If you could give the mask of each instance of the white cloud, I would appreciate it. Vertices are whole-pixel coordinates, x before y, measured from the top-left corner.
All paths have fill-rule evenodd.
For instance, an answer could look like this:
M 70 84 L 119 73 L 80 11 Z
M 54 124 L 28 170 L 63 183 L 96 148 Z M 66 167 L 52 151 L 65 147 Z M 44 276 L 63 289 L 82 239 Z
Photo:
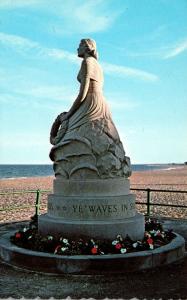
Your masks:
M 97 32 L 102 31 L 108 29 L 115 20 L 117 16 L 122 12 L 117 10 L 114 12 L 109 11 L 107 1 L 103 0 L 91 0 L 87 1 L 83 0 L 64 0 L 60 3 L 59 1 L 57 6 L 52 3 L 48 2 L 48 9 L 49 11 L 59 17 L 59 21 L 51 22 L 48 27 L 52 27 L 54 32 L 58 34 L 66 34 L 79 33 L 83 34 Z
M 110 99 L 107 101 L 112 110 L 114 109 L 117 110 L 125 109 L 126 110 L 130 110 L 135 108 L 139 106 L 139 104 L 134 102 L 131 102 L 127 100 L 122 100 L 121 102 L 119 98 L 118 97 L 116 103 L 115 101 L 111 101 Z
M 12 105 L 19 106 L 24 108 L 28 107 L 34 109 L 47 109 L 51 111 L 60 111 L 67 110 L 68 108 L 76 97 L 76 91 L 74 94 L 71 89 L 67 87 L 65 89 L 59 86 L 34 86 L 28 89 L 18 83 L 17 88 L 12 88 L 10 92 L 1 92 L 0 97 L 0 103 L 9 105 L 14 106 Z
M 151 57 L 162 59 L 166 52 L 167 50 L 168 52 L 168 47 L 161 47 L 157 49 L 153 49 L 145 50 L 145 49 L 140 52 L 135 52 L 131 51 L 127 52 L 126 50 L 126 55 L 129 57 L 146 57 L 146 58 L 150 57 L 153 58 Z
M 105 62 L 101 62 L 101 64 L 105 73 L 111 75 L 116 75 L 120 77 L 132 77 L 148 81 L 154 81 L 158 80 L 158 79 L 157 75 L 139 69 L 126 67 L 124 66 L 117 65 L 111 64 Z M 46 54 L 57 59 L 67 59 L 73 63 L 78 64 L 80 64 L 79 60 L 76 55 L 66 51 L 57 49 L 47 49 Z
M 25 98 L 18 96 L 13 93 L 9 94 L 11 93 L 1 93 L 0 98 L 0 103 L 3 104 L 7 104 L 12 106 L 14 105 L 18 105 L 24 107 L 28 106 L 28 100 L 25 99 Z M 1 111 L 3 111 L 2 109 Z
M 16 8 L 27 6 L 32 6 L 38 3 L 38 0 L 1 0 L 0 3 L 0 8 L 8 9 L 12 9 L 18 7 Z
M 108 29 L 115 20 L 118 15 L 122 13 L 122 10 L 109 11 L 108 2 L 104 0 L 91 0 L 87 1 L 83 0 L 65 0 L 61 1 L 41 0 L 0 0 L 0 9 L 14 9 L 24 7 L 36 9 L 42 13 L 47 11 L 51 15 L 58 17 L 59 21 L 55 20 L 51 21 L 46 28 L 52 27 L 54 32 L 59 34 L 78 33 L 90 33 L 102 31 Z M 65 26 L 65 30 L 63 29 Z
M 6 104 L 7 110 L 6 108 L 6 113 L 8 112 L 8 108 L 9 106 L 17 108 L 25 109 L 29 107 L 30 111 L 32 109 L 37 109 L 35 110 L 42 109 L 47 109 L 51 111 L 53 111 L 61 105 L 54 103 L 54 101 L 51 102 L 51 103 L 44 101 L 46 102 L 42 102 L 41 103 L 40 98 L 27 97 L 26 98 L 24 94 L 17 94 L 13 91 L 10 93 L 1 93 L 0 100 L 1 105 Z M 1 111 L 4 115 L 5 114 L 5 110 L 4 113 L 2 108 Z
M 123 49 L 124 52 L 125 50 L 124 54 L 130 57 L 152 57 L 162 59 L 168 59 L 172 58 L 181 54 L 187 50 L 187 40 L 185 40 L 175 45 L 167 45 L 156 48 L 157 47 L 150 49 L 144 49 L 140 52 L 138 52 L 128 51 L 122 48 L 120 49 L 121 53 Z
M 99 0 L 91 0 L 89 1 L 84 2 L 80 1 L 83 3 L 79 6 L 79 5 L 74 9 L 72 11 L 71 15 L 71 19 L 76 21 L 78 26 L 78 30 L 82 28 L 82 32 L 84 33 L 88 33 L 102 31 L 106 29 L 110 26 L 113 21 L 115 17 L 113 13 L 110 13 L 110 18 L 105 14 L 107 13 L 106 8 L 102 9 L 103 8 L 99 6 L 104 3 L 103 1 Z
M 140 105 L 140 103 L 135 100 L 131 99 L 128 97 L 127 96 L 116 93 L 114 95 L 110 93 L 108 94 L 106 94 L 107 103 L 108 103 L 112 111 L 117 110 L 115 111 L 124 110 L 130 110 L 134 109 Z M 116 101 L 114 100 L 115 98 L 116 100 Z
M 29 39 L 19 36 L 15 35 L 7 34 L 0 32 L 0 41 L 3 45 L 8 46 L 12 48 L 16 51 L 24 55 L 28 55 L 42 58 L 43 56 L 47 57 L 51 57 L 55 59 L 67 59 L 73 63 L 78 64 L 79 64 L 79 59 L 76 55 L 69 52 L 61 49 L 49 48 L 44 47 L 38 43 Z M 32 53 L 30 52 L 33 51 Z
M 137 78 L 143 80 L 150 81 L 154 81 L 158 80 L 158 76 L 152 73 L 147 72 L 139 69 L 126 67 L 124 66 L 111 64 L 103 62 L 102 65 L 105 72 L 110 75 L 113 75 L 121 77 L 130 77 Z
M 79 60 L 75 55 L 70 52 L 59 49 L 42 47 L 40 44 L 25 38 L 19 36 L 0 33 L 0 42 L 4 43 L 7 45 L 14 46 L 15 51 L 16 50 L 20 50 L 20 48 L 23 52 L 25 56 L 26 55 L 26 51 L 31 49 L 34 50 L 34 55 L 37 57 L 51 57 L 58 60 L 65 59 L 69 60 L 71 63 L 76 64 L 80 64 Z M 118 65 L 110 64 L 106 62 L 101 62 L 102 65 L 105 72 L 110 75 L 122 77 L 131 77 L 143 80 L 150 81 L 155 81 L 159 78 L 156 75 L 139 69 L 122 66 Z M 29 55 L 33 54 L 29 51 Z
M 184 41 L 180 43 L 174 47 L 172 47 L 164 57 L 166 59 L 171 58 L 177 56 L 187 50 L 187 40 L 184 40 Z
M 44 51 L 44 52 L 47 56 L 52 57 L 56 59 L 67 59 L 73 63 L 76 64 L 80 64 L 80 59 L 77 57 L 78 56 L 67 51 L 58 49 L 52 49 L 46 48 Z
M 67 102 L 72 101 L 74 98 L 75 100 L 75 94 L 69 91 L 71 90 L 70 87 L 66 87 L 66 88 L 58 86 L 43 86 L 39 85 L 41 86 L 36 86 L 28 90 L 21 91 L 23 92 L 21 93 L 26 94 L 30 96 L 41 98 L 53 99 L 53 101 L 55 100 L 62 101 L 62 99 L 67 99 Z
M 0 42 L 3 44 L 16 47 L 17 48 L 34 48 L 39 46 L 39 44 L 33 41 L 23 37 L 15 35 L 7 34 L 0 32 Z

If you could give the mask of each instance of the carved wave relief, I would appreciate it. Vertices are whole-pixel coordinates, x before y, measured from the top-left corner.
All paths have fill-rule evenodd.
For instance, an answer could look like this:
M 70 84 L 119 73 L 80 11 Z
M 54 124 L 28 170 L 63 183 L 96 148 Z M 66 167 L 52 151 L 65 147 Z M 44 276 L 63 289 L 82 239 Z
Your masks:
M 125 156 L 125 152 L 115 127 L 112 122 L 106 126 L 106 121 L 102 119 L 89 122 L 84 124 L 78 128 L 68 131 L 60 138 L 56 139 L 56 143 L 51 150 L 50 157 L 54 163 L 54 171 L 56 176 L 60 176 L 66 179 L 85 179 L 102 178 L 129 177 L 131 173 L 130 159 Z M 109 128 L 110 124 L 110 128 L 114 127 L 112 134 Z M 59 137 L 61 128 L 60 127 L 57 137 Z M 63 124 L 62 128 L 64 128 Z

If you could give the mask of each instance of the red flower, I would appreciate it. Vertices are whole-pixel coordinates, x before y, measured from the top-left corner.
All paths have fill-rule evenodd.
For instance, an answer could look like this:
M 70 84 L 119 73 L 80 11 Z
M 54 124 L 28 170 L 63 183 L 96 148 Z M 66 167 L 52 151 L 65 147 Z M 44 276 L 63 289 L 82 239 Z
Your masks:
M 148 245 L 149 244 L 153 244 L 153 239 L 149 238 L 147 240 Z
M 94 246 L 91 250 L 92 255 L 93 254 L 97 254 L 98 252 L 98 248 Z
M 115 246 L 116 249 L 121 249 L 121 247 L 122 247 L 120 243 L 117 243 Z
M 17 232 L 15 235 L 15 238 L 20 239 L 21 237 L 21 233 Z
M 56 254 L 61 247 L 61 245 L 58 245 L 55 249 L 54 253 Z

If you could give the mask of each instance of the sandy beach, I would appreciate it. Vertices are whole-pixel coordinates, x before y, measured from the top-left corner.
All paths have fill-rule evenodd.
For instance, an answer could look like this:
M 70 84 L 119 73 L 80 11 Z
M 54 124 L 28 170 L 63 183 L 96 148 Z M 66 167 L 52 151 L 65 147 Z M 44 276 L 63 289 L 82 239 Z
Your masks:
M 34 206 L 36 197 L 36 193 L 12 194 L 13 193 L 7 194 L 7 192 L 26 190 L 27 191 L 40 189 L 41 190 L 48 190 L 41 194 L 41 213 L 46 212 L 47 195 L 52 189 L 54 176 L 50 176 L 48 177 L 17 178 L 15 179 L 0 179 L 0 192 L 6 192 L 6 195 L 0 195 L 0 209 L 15 206 Z M 165 190 L 187 191 L 187 166 L 184 167 L 172 168 L 165 170 L 144 171 L 138 172 L 134 172 L 130 178 L 131 188 L 147 188 Z M 180 205 L 187 205 L 187 193 L 184 194 L 167 192 L 151 192 L 151 201 L 154 203 L 160 203 Z M 0 221 L 1 223 L 5 222 L 29 219 L 35 212 L 35 207 L 27 207 L 25 208 L 8 211 L 0 211 Z M 180 218 L 187 218 L 187 209 L 152 206 L 151 213 L 155 215 L 159 215 L 167 217 Z M 133 191 L 136 195 L 137 201 L 146 202 L 146 192 L 138 191 Z M 137 210 L 146 213 L 146 205 L 137 205 Z

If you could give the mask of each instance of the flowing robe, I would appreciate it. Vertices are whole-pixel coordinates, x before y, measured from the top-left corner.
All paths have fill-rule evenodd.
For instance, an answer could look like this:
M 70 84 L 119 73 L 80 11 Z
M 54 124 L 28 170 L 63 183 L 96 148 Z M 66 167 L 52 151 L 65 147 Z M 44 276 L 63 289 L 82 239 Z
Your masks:
M 85 98 L 81 103 L 79 107 L 72 115 L 69 120 L 62 123 L 57 136 L 57 140 L 50 153 L 50 157 L 54 162 L 54 170 L 56 176 L 60 176 L 66 179 L 83 179 L 102 178 L 125 177 L 129 177 L 131 173 L 130 159 L 126 156 L 116 128 L 112 120 L 111 114 L 107 103 L 103 95 L 102 89 L 103 83 L 103 75 L 102 70 L 96 59 L 92 57 L 89 57 L 83 60 L 77 79 L 81 83 L 86 77 L 90 79 L 88 91 Z

